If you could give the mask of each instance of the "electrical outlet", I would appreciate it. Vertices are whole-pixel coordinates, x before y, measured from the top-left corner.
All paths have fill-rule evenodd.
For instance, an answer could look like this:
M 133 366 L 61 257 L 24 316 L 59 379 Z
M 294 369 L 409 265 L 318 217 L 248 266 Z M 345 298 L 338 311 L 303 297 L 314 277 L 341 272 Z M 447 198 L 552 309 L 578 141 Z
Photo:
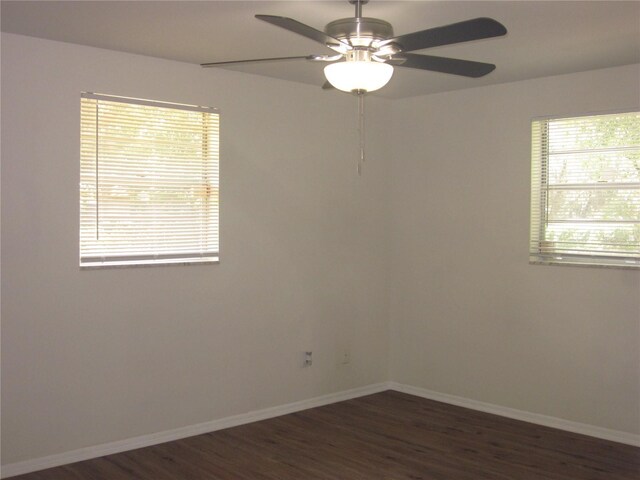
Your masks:
M 311 351 L 307 351 L 306 353 L 305 351 L 304 366 L 307 367 L 308 367 L 312 365 L 312 353 Z
M 351 356 L 349 351 L 344 351 L 342 356 L 341 363 L 344 365 L 349 364 L 351 360 Z

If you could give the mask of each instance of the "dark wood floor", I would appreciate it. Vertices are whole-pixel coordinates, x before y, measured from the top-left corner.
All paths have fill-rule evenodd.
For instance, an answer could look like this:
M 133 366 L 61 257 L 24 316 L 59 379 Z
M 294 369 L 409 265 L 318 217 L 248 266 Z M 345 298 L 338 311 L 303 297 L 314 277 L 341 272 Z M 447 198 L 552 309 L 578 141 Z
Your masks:
M 234 480 L 314 480 L 318 479 L 373 480 L 419 480 L 640 480 L 640 448 L 596 439 L 449 405 L 391 391 L 377 394 L 212 433 L 15 477 L 14 480 L 120 480 L 124 479 L 151 480 L 225 479 Z

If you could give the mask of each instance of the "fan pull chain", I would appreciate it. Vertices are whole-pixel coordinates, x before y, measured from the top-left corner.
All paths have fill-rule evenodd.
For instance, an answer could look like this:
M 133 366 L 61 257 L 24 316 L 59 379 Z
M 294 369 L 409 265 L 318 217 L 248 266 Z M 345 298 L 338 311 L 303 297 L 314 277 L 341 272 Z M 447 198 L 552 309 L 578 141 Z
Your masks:
M 359 157 L 357 166 L 357 170 L 359 177 L 362 172 L 362 166 L 365 161 L 365 128 L 364 105 L 364 94 L 362 93 L 357 94 L 358 100 L 358 109 L 359 151 Z

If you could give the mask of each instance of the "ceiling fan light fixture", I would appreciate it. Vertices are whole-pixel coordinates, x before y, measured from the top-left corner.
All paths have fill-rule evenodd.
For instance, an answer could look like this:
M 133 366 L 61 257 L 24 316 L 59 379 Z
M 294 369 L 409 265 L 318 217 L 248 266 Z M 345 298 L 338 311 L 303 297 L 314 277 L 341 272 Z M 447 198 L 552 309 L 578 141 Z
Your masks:
M 343 62 L 338 62 L 327 65 L 324 69 L 324 73 L 327 79 L 336 89 L 347 92 L 365 93 L 377 90 L 385 86 L 392 77 L 394 69 L 391 65 L 384 63 L 372 61 L 347 61 Z

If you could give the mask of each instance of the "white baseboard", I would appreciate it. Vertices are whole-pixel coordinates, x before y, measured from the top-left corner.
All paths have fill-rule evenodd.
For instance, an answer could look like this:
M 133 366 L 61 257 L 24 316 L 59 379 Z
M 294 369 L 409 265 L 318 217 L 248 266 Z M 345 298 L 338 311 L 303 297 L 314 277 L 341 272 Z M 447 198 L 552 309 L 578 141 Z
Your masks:
M 219 430 L 292 413 L 380 392 L 387 390 L 393 390 L 449 404 L 536 424 L 635 446 L 640 446 L 640 435 L 600 427 L 510 408 L 394 382 L 384 382 L 358 388 L 246 413 L 198 424 L 75 450 L 2 466 L 0 478 L 5 478 L 130 450 L 154 445 L 170 441 Z
M 13 463 L 1 466 L 0 478 L 5 478 L 72 463 L 144 447 L 245 424 L 334 403 L 388 390 L 388 384 L 385 382 L 321 396 L 274 407 L 259 410 L 211 421 L 127 439 L 88 447 L 20 462 Z
M 640 435 L 581 423 L 544 415 L 515 409 L 470 399 L 394 382 L 388 382 L 389 389 L 445 403 L 527 422 L 589 436 L 635 446 L 640 446 Z

